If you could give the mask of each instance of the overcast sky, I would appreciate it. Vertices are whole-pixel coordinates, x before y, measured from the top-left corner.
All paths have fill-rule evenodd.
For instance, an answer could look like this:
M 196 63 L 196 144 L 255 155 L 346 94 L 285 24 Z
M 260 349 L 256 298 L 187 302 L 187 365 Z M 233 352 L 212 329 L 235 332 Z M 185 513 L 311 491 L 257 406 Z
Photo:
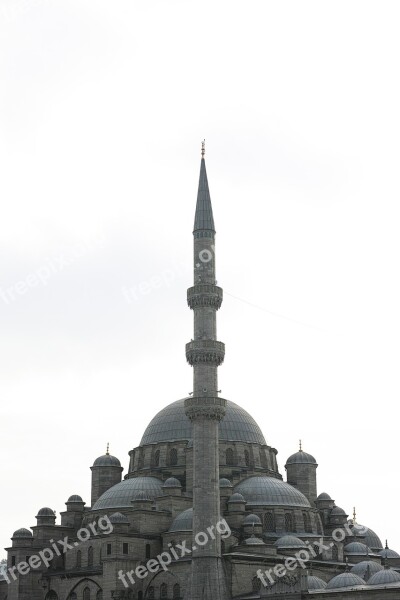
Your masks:
M 1 479 L 0 548 L 7 546 L 14 529 L 36 525 L 35 516 L 43 505 L 61 512 L 69 495 L 80 494 L 90 504 L 90 465 L 111 443 L 111 451 L 128 467 L 128 451 L 137 446 L 148 422 L 162 408 L 192 390 L 192 371 L 185 363 L 184 344 L 192 338 L 192 315 L 186 304 L 186 289 L 191 285 L 192 231 L 200 162 L 200 141 L 206 137 L 206 160 L 217 231 L 217 275 L 226 297 L 218 317 L 219 340 L 226 342 L 226 361 L 219 371 L 222 395 L 245 407 L 261 426 L 268 443 L 276 447 L 282 475 L 286 458 L 298 448 L 298 439 L 318 459 L 318 492 L 327 492 L 350 514 L 356 505 L 358 518 L 400 552 L 400 524 L 395 517 L 400 500 L 399 459 L 400 342 L 399 229 L 400 96 L 399 73 L 399 3 L 394 1 L 175 1 L 0 0 L 0 265 Z

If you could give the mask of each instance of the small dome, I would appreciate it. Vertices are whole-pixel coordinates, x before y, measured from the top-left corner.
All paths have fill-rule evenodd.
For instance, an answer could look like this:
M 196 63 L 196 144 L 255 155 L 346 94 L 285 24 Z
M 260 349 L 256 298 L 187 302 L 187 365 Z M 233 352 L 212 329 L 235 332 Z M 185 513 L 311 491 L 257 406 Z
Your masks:
M 302 450 L 300 450 L 294 454 L 289 457 L 286 463 L 285 468 L 289 465 L 296 464 L 310 464 L 317 465 L 317 462 L 315 458 L 311 455 L 307 453 Z
M 277 548 L 278 549 L 285 549 L 304 548 L 306 547 L 305 543 L 300 539 L 298 537 L 294 536 L 286 535 L 288 536 L 283 536 L 277 540 L 274 544 Z
M 381 557 L 386 558 L 400 558 L 400 555 L 395 551 L 387 547 L 383 549 L 378 553 Z
M 258 515 L 252 514 L 250 514 L 246 516 L 243 521 L 243 525 L 260 525 L 262 524 L 261 520 Z
M 370 549 L 364 544 L 359 542 L 352 542 L 344 546 L 344 551 L 346 555 L 365 555 L 370 554 L 372 553 Z
M 257 545 L 265 545 L 263 541 L 261 539 L 254 536 L 251 537 L 245 540 L 245 545 L 250 545 L 248 546 Z
M 12 537 L 14 538 L 25 539 L 32 538 L 33 536 L 32 532 L 25 528 L 21 528 L 17 530 L 16 530 L 13 535 Z
M 249 505 L 261 505 L 288 506 L 310 508 L 310 504 L 306 497 L 298 490 L 289 484 L 273 477 L 263 476 L 252 476 L 238 483 L 235 487 L 235 491 L 241 493 L 246 499 Z
M 124 480 L 107 490 L 97 501 L 91 510 L 126 508 L 132 506 L 131 502 L 137 499 L 141 492 L 145 492 L 149 498 L 153 499 L 158 496 L 162 496 L 162 482 L 158 479 L 154 477 L 137 477 Z
M 343 588 L 348 587 L 356 587 L 362 585 L 366 585 L 363 579 L 357 575 L 349 572 L 345 572 L 334 577 L 329 582 L 326 587 L 327 590 Z
M 352 532 L 354 536 L 362 536 L 365 540 L 365 544 L 372 549 L 382 549 L 383 547 L 382 543 L 378 535 L 372 530 L 367 527 L 357 523 L 352 526 Z
M 327 587 L 327 583 L 318 577 L 316 576 L 308 575 L 307 578 L 307 582 L 308 590 L 322 590 L 326 588 Z
M 246 502 L 243 495 L 239 493 L 235 493 L 231 495 L 228 501 L 230 503 L 244 503 Z
M 330 516 L 346 516 L 347 518 L 347 513 L 341 507 L 335 506 L 334 506 L 330 514 L 332 515 Z
M 117 513 L 112 514 L 109 519 L 112 524 L 129 524 L 128 518 L 126 516 L 119 512 L 115 512 Z
M 162 487 L 165 488 L 181 488 L 182 486 L 181 482 L 177 479 L 173 477 L 169 477 L 164 483 Z
M 221 478 L 219 481 L 219 487 L 225 488 L 226 487 L 232 487 L 232 484 L 230 480 L 226 478 Z
M 83 499 L 78 495 L 73 495 L 68 498 L 67 503 L 75 503 L 73 502 L 82 503 L 83 501 Z
M 189 508 L 178 515 L 174 520 L 168 532 L 183 531 L 192 531 L 193 525 L 193 508 Z
M 366 560 L 359 563 L 352 567 L 351 572 L 361 577 L 366 581 L 372 577 L 375 574 L 383 569 L 382 565 L 376 562 L 370 560 Z
M 368 581 L 368 585 L 385 585 L 393 583 L 400 582 L 400 574 L 390 568 L 386 568 L 374 574 Z
M 330 494 L 325 493 L 321 493 L 317 498 L 317 500 L 332 500 L 330 496 L 328 495 Z
M 55 517 L 54 510 L 48 507 L 43 507 L 45 508 L 41 508 L 38 512 L 37 517 Z
M 109 454 L 105 454 L 105 455 L 99 457 L 94 461 L 93 466 L 94 467 L 121 467 L 121 463 L 120 463 L 119 459 Z

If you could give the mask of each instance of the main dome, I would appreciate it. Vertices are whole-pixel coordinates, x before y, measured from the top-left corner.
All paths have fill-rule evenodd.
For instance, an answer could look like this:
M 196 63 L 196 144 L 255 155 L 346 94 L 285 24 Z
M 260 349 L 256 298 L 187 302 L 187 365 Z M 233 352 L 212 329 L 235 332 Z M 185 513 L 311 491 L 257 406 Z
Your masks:
M 185 440 L 191 441 L 192 437 L 192 425 L 185 413 L 184 404 L 185 398 L 172 403 L 158 413 L 151 421 L 145 431 L 141 441 L 140 446 L 168 441 Z M 252 417 L 242 408 L 233 402 L 227 400 L 226 414 L 219 426 L 219 437 L 220 441 L 237 441 L 249 443 L 254 443 L 262 445 L 266 444 L 264 437 L 259 427 Z

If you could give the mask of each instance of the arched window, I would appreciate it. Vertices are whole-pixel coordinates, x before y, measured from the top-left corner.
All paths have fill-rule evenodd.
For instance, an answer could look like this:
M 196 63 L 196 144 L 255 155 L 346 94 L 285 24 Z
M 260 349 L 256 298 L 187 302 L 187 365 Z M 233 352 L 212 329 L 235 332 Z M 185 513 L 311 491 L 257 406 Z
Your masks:
M 81 567 L 82 563 L 82 555 L 80 550 L 77 551 L 76 560 L 76 567 L 79 568 Z
M 226 451 L 226 465 L 229 466 L 233 466 L 234 464 L 234 453 L 232 448 L 228 448 Z
M 160 451 L 158 450 L 156 450 L 154 454 L 154 458 L 153 462 L 155 467 L 158 467 L 160 462 Z
M 244 452 L 245 463 L 247 467 L 250 466 L 250 456 L 248 451 L 246 449 Z
M 133 597 L 133 592 L 132 590 L 128 590 L 127 595 L 127 600 L 133 600 L 134 596 Z
M 58 600 L 58 596 L 55 591 L 52 590 L 48 592 L 45 598 L 45 600 Z
M 143 593 L 144 592 L 140 591 L 138 593 L 138 600 L 143 600 Z
M 261 587 L 261 581 L 258 577 L 254 577 L 252 581 L 252 590 L 253 592 L 257 592 L 260 591 Z
M 177 465 L 178 461 L 178 453 L 176 448 L 172 448 L 170 451 L 169 456 L 169 463 L 172 467 L 173 466 Z
M 338 562 L 339 558 L 338 553 L 338 547 L 335 545 L 333 545 L 332 550 L 332 560 L 336 562 Z
M 150 586 L 148 589 L 147 596 L 149 600 L 154 600 L 155 596 L 155 591 L 153 586 Z
M 151 556 L 151 546 L 150 544 L 146 544 L 145 549 L 145 555 L 146 559 L 149 559 Z
M 160 587 L 160 598 L 163 599 L 167 598 L 168 592 L 167 584 L 166 583 L 162 583 Z
M 291 513 L 285 513 L 285 531 L 288 532 L 292 532 L 294 531 L 293 526 L 293 518 Z
M 261 450 L 260 452 L 261 466 L 266 469 L 267 467 L 268 469 L 268 465 L 267 458 L 265 452 L 265 450 Z
M 88 566 L 91 567 L 93 566 L 94 557 L 94 553 L 93 548 L 91 545 L 88 550 Z
M 180 586 L 177 582 L 173 587 L 173 598 L 174 600 L 178 600 L 179 599 L 181 595 L 180 590 Z
M 139 454 L 138 465 L 138 469 L 143 469 L 144 463 L 144 453 L 143 449 L 140 449 Z
M 77 600 L 77 594 L 74 592 L 69 595 L 69 600 Z
M 96 595 L 96 600 L 103 600 L 103 594 L 102 590 L 99 590 Z
M 311 525 L 309 513 L 303 512 L 304 530 L 306 532 L 311 532 Z
M 87 587 L 86 587 L 83 592 L 83 600 L 90 600 L 91 596 L 90 589 Z
M 271 512 L 267 512 L 266 514 L 265 512 L 264 522 L 266 531 L 270 532 L 274 532 L 275 530 L 275 523 L 274 514 Z

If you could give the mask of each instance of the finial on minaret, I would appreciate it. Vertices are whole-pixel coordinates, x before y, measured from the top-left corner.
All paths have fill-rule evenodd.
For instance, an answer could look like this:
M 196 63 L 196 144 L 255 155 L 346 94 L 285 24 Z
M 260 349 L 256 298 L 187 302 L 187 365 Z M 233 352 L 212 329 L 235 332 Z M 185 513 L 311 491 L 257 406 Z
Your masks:
M 353 524 L 355 525 L 357 523 L 356 518 L 356 509 L 354 506 L 353 511 Z
M 388 541 L 386 538 L 385 543 L 385 549 L 389 549 L 388 546 Z
M 205 152 L 205 139 L 202 141 L 201 154 L 202 159 L 204 158 Z
M 300 438 L 299 443 L 299 451 L 302 452 L 302 441 Z
M 106 454 L 108 457 L 109 453 L 109 447 L 110 445 L 108 441 L 107 445 L 107 449 Z

